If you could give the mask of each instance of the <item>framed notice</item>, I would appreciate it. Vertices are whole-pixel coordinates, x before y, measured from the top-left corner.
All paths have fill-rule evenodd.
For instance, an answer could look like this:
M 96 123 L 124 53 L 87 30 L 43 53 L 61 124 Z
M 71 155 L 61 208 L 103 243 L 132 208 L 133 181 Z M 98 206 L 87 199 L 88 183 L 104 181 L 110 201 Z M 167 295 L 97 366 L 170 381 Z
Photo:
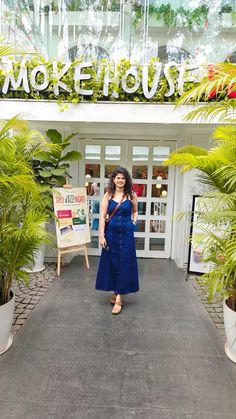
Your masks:
M 203 257 L 203 244 L 205 243 L 200 243 L 196 244 L 192 242 L 192 238 L 193 238 L 195 234 L 200 234 L 204 232 L 206 227 L 201 224 L 201 228 L 197 222 L 197 218 L 200 210 L 199 207 L 199 201 L 200 195 L 193 195 L 192 210 L 191 224 L 190 235 L 189 250 L 188 259 L 187 272 L 190 274 L 199 274 L 199 275 L 210 272 L 212 265 L 210 262 L 204 262 Z
M 86 188 L 70 187 L 72 188 L 54 188 L 53 193 L 54 211 L 56 218 L 56 231 L 58 248 L 63 248 L 84 245 L 90 242 L 90 233 L 88 215 L 88 209 L 86 192 Z

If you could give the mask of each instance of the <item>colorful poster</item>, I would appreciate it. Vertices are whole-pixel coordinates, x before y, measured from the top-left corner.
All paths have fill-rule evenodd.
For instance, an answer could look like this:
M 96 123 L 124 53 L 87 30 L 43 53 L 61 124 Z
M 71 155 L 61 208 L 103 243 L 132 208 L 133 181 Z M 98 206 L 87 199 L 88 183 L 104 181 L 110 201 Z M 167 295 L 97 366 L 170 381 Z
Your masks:
M 57 243 L 59 248 L 63 248 L 85 244 L 91 241 L 90 236 L 88 213 L 88 209 L 86 192 L 86 188 L 54 188 L 53 193 L 54 211 L 56 218 L 56 225 Z

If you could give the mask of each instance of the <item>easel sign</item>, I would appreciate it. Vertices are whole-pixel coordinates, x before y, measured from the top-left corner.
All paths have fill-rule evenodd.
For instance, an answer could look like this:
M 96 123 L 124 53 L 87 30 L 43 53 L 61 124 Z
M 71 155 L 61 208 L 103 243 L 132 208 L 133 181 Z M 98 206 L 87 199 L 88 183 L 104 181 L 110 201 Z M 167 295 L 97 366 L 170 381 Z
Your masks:
M 88 214 L 88 209 L 86 192 L 86 188 L 72 187 L 66 187 L 64 188 L 53 188 L 53 195 L 54 211 L 56 218 L 56 231 L 58 250 L 58 276 L 60 273 L 60 259 L 62 254 L 73 252 L 84 249 L 87 267 L 89 267 L 88 262 L 86 244 L 91 241 L 90 234 Z

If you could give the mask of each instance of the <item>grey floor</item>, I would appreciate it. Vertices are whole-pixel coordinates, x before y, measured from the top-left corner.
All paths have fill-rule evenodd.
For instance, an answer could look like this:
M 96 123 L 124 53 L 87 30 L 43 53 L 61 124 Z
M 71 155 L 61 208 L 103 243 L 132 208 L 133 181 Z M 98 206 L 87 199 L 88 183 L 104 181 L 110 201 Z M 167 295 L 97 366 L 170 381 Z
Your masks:
M 7 419 L 162 419 L 236 419 L 236 366 L 225 357 L 223 349 L 224 342 L 202 306 L 191 285 L 185 282 L 184 274 L 167 260 L 139 259 L 140 283 L 141 289 L 139 294 L 126 296 L 124 308 L 120 316 L 112 316 L 108 293 L 95 292 L 94 284 L 98 258 L 90 258 L 91 269 L 85 269 L 83 258 L 79 257 L 63 269 L 61 278 L 55 280 L 51 288 L 43 297 L 17 335 L 10 350 L 0 358 L 0 419 Z

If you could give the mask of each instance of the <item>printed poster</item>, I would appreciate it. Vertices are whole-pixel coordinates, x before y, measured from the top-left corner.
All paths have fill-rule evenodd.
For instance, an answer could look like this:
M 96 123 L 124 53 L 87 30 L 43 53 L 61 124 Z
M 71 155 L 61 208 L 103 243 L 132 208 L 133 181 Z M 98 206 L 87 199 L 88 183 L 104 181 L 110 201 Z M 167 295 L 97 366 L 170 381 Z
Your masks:
M 83 245 L 90 242 L 90 233 L 88 215 L 88 209 L 86 192 L 86 188 L 54 188 L 53 193 L 54 211 L 56 218 L 56 224 L 57 244 L 59 248 L 63 248 L 80 245 Z

